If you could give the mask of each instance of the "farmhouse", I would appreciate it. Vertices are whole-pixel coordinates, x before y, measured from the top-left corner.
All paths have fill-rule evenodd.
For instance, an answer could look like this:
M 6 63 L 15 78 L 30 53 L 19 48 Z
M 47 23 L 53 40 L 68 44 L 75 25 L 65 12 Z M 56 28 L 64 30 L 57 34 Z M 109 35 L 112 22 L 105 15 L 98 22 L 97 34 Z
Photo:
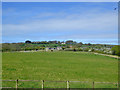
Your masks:
M 62 50 L 62 47 L 57 47 L 56 49 L 58 50 Z
M 57 47 L 51 48 L 47 47 L 46 46 L 45 51 L 56 51 L 59 50 L 57 51 L 62 50 L 62 47 Z

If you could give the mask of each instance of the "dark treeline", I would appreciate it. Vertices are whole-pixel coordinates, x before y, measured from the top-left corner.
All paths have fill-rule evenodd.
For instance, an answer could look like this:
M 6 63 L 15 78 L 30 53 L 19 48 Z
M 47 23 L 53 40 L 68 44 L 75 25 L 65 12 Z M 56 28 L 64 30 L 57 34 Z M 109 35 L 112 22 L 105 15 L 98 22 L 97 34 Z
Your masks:
M 32 42 L 28 40 L 26 41 L 25 42 L 25 43 L 38 44 L 76 44 L 78 42 L 71 40 L 69 40 L 65 42 L 63 41 L 34 41 Z M 80 43 L 82 43 L 81 41 Z

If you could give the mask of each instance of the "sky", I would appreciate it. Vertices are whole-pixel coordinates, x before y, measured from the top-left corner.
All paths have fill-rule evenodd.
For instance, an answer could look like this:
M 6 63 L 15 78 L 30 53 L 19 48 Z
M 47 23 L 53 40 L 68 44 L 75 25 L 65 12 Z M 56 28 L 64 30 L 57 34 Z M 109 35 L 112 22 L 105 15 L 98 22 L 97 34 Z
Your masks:
M 114 10 L 114 8 L 117 8 L 117 2 L 3 2 L 2 5 L 2 41 L 3 43 L 7 42 L 11 43 L 16 42 L 23 42 L 26 40 L 37 41 L 41 41 L 60 40 L 58 41 L 74 40 L 78 42 L 88 43 L 105 44 L 118 44 L 118 14 L 117 10 Z
M 106 0 L 2 0 L 2 2 L 119 2 L 119 0 L 108 0 L 110 1 Z

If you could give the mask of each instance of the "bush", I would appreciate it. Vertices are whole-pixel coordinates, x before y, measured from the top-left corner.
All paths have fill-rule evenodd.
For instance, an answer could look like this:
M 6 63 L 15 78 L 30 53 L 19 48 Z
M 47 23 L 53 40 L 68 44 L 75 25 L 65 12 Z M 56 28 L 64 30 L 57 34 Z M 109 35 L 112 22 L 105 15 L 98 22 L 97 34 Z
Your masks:
M 83 49 L 79 48 L 78 51 L 83 51 Z
M 96 53 L 100 53 L 105 54 L 105 52 L 103 51 L 95 50 Z
M 87 52 L 89 51 L 89 48 L 85 48 L 84 51 Z
M 74 47 L 73 51 L 77 51 Z
M 112 54 L 115 55 L 116 55 L 120 56 L 120 46 L 117 45 L 117 46 L 112 47 L 111 51 L 112 49 Z
M 63 50 L 65 50 L 65 47 L 62 47 Z
M 92 49 L 91 48 L 91 52 L 94 52 L 96 50 Z

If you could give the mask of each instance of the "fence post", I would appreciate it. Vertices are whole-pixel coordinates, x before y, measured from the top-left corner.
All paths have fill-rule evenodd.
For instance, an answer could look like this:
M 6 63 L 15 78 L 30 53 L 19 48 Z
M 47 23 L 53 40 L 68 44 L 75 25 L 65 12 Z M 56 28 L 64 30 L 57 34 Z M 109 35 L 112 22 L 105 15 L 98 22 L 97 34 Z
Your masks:
M 18 87 L 18 78 L 16 81 L 16 90 Z
M 67 90 L 69 87 L 69 81 L 67 81 Z
M 93 80 L 93 90 L 94 90 L 94 84 L 95 84 Z
M 42 80 L 42 90 L 44 89 L 44 80 Z

